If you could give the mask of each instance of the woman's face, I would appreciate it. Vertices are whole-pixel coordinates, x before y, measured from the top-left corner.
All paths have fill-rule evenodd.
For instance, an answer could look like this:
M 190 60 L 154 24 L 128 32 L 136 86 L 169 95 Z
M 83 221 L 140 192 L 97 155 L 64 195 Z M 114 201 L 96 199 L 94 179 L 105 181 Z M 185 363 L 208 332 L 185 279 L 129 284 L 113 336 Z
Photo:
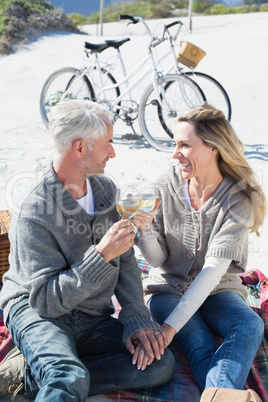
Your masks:
M 197 136 L 194 125 L 187 122 L 178 122 L 174 132 L 174 136 L 175 150 L 173 154 L 174 159 L 178 160 L 182 173 L 183 178 L 187 180 L 196 177 L 205 178 L 208 173 L 211 173 L 211 169 L 215 169 L 217 166 L 217 149 L 211 147 L 204 144 L 201 138 Z

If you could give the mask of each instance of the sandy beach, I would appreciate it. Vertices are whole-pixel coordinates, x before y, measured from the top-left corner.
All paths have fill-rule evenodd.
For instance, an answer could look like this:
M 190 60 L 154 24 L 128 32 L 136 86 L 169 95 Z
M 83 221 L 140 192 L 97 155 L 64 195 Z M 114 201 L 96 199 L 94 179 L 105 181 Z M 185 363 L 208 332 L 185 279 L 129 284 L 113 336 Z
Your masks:
M 95 42 L 129 36 L 132 40 L 121 48 L 129 69 L 145 55 L 146 51 L 144 31 L 139 31 L 137 26 L 127 27 L 125 22 L 104 24 L 104 38 L 98 37 L 95 25 L 83 27 L 87 35 L 54 33 L 40 37 L 36 40 L 23 45 L 21 49 L 10 55 L 0 57 L 0 74 L 1 80 L 0 107 L 0 209 L 16 209 L 17 193 L 22 190 L 27 180 L 37 181 L 43 168 L 52 157 L 52 142 L 48 132 L 42 121 L 39 110 L 39 98 L 42 87 L 47 77 L 58 68 L 69 66 L 80 67 L 85 63 L 83 44 L 85 40 Z M 184 38 L 205 50 L 207 54 L 196 70 L 213 75 L 226 89 L 230 97 L 233 112 L 232 123 L 238 135 L 245 145 L 245 153 L 251 166 L 258 175 L 268 197 L 268 140 L 267 136 L 268 118 L 268 55 L 267 51 L 268 35 L 268 13 L 232 15 L 193 18 L 193 34 L 187 33 Z M 142 139 L 135 141 L 126 141 L 121 138 L 122 134 L 130 133 L 130 129 L 118 121 L 115 126 L 115 136 L 114 140 L 117 157 L 108 163 L 106 173 L 119 185 L 128 182 L 136 182 L 140 180 L 153 180 L 171 161 L 171 154 L 160 152 L 152 148 Z M 249 241 L 249 256 L 248 269 L 259 269 L 268 276 L 268 222 L 267 217 L 260 237 L 251 234 Z M 146 80 L 136 91 L 140 91 L 150 82 Z M 160 20 L 151 20 L 149 26 L 154 27 Z M 1 402 L 10 400 L 9 396 L 0 398 Z M 137 120 L 134 128 L 140 134 Z M 188 25 L 188 19 L 183 17 L 182 21 Z M 101 401 L 96 397 L 89 400 Z
M 0 208 L 13 210 L 16 206 L 16 195 L 24 186 L 26 180 L 37 180 L 42 168 L 52 156 L 52 143 L 48 131 L 42 121 L 39 110 L 39 98 L 42 87 L 47 77 L 58 68 L 69 66 L 80 67 L 86 62 L 83 46 L 85 40 L 97 43 L 107 38 L 114 39 L 128 36 L 131 40 L 121 48 L 128 72 L 146 54 L 147 48 L 145 31 L 138 25 L 127 27 L 126 22 L 122 21 L 117 23 L 104 24 L 103 38 L 97 36 L 96 26 L 83 26 L 86 35 L 55 33 L 40 37 L 36 40 L 24 45 L 21 49 L 8 56 L 1 56 L 0 61 L 1 91 L 0 166 Z M 250 164 L 259 177 L 268 196 L 268 180 L 267 176 L 268 150 L 267 130 L 268 124 L 268 78 L 267 74 L 268 56 L 266 51 L 268 35 L 267 13 L 254 14 L 193 17 L 193 34 L 187 33 L 184 38 L 205 50 L 207 54 L 198 66 L 197 70 L 212 75 L 224 86 L 228 93 L 232 104 L 232 123 L 238 135 L 245 145 L 245 152 Z M 156 151 L 142 139 L 138 141 L 123 141 L 121 136 L 132 131 L 123 123 L 119 121 L 115 125 L 115 148 L 117 157 L 108 163 L 106 171 L 118 185 L 127 182 L 135 182 L 139 180 L 152 180 L 171 162 L 171 154 Z M 257 268 L 268 274 L 268 223 L 266 219 L 261 235 L 258 239 L 255 234 L 250 236 L 248 268 Z M 149 76 L 136 91 L 140 93 L 149 83 Z M 152 20 L 148 22 L 153 30 L 161 20 Z M 139 124 L 135 120 L 135 129 L 140 135 Z M 188 25 L 188 19 L 183 17 L 182 22 Z M 103 57 L 111 58 L 108 50 L 106 56 L 103 52 Z M 166 23 L 173 21 L 168 19 Z

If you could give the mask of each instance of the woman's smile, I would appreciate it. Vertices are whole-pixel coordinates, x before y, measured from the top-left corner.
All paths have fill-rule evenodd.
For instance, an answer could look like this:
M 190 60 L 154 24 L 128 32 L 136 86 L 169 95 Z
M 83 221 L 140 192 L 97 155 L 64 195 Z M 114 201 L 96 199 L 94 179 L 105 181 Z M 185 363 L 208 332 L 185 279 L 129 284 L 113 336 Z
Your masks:
M 180 163 L 179 161 L 179 164 L 182 170 L 186 168 L 191 165 L 190 161 L 189 163 Z

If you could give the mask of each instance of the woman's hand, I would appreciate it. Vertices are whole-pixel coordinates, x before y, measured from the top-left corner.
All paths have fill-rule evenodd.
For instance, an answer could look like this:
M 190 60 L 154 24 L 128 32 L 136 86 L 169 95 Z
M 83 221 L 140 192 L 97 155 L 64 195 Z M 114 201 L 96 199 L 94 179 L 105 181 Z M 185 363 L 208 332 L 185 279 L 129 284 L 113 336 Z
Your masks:
M 156 203 L 155 208 L 149 213 L 145 213 L 139 210 L 131 220 L 137 229 L 140 233 L 144 232 L 149 229 L 151 229 L 152 222 L 155 214 L 161 202 L 161 200 L 157 200 Z
M 165 331 L 153 329 L 140 329 L 125 341 L 125 346 L 133 356 L 132 361 L 133 364 L 137 364 L 137 368 L 144 370 L 147 365 L 151 364 L 154 359 L 160 360 L 164 352 L 165 347 L 167 347 L 168 343 Z
M 144 347 L 141 342 L 138 342 L 136 346 L 134 354 L 132 360 L 132 364 L 135 365 L 136 363 L 138 371 L 139 370 L 145 370 L 147 366 L 148 366 L 153 362 L 154 358 L 149 356 L 146 352 Z
M 168 346 L 171 343 L 176 333 L 176 330 L 171 326 L 165 323 L 163 323 L 162 326 L 164 328 L 167 340 Z

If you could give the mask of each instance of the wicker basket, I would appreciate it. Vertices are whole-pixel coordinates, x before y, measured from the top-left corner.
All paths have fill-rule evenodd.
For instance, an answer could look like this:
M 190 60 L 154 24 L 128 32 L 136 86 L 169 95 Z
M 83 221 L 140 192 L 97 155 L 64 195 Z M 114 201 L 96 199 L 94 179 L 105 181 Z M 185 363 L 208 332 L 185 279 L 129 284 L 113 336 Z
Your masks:
M 10 245 L 8 237 L 8 233 L 10 225 L 11 217 L 11 212 L 7 210 L 3 210 L 1 211 L 0 212 L 0 283 L 2 283 L 2 277 L 4 274 L 9 268 L 9 263 L 8 259 L 10 250 Z
M 180 47 L 179 53 L 177 58 L 178 62 L 183 64 L 190 68 L 195 68 L 202 59 L 206 54 L 206 52 L 191 43 L 186 41 L 182 41 Z

